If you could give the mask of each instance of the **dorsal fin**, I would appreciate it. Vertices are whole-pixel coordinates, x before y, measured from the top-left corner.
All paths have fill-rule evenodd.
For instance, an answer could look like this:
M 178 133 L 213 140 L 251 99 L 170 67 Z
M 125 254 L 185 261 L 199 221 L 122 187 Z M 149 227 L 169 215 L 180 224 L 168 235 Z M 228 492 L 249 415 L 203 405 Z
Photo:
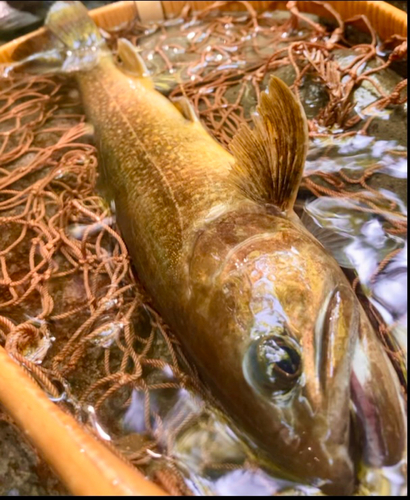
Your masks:
M 231 142 L 230 147 L 236 161 L 232 168 L 231 179 L 241 190 L 248 197 L 254 200 L 272 203 L 283 211 L 291 210 L 294 204 L 302 176 L 308 145 L 308 130 L 306 117 L 303 108 L 285 83 L 272 75 L 269 85 L 269 93 L 263 92 L 257 109 L 258 113 L 254 118 L 255 127 L 252 131 L 246 124 L 241 127 Z
M 149 77 L 149 72 L 142 58 L 138 52 L 138 49 L 128 40 L 124 38 L 119 38 L 117 44 L 118 54 L 122 61 L 124 69 L 132 73 L 138 77 Z
M 172 102 L 174 105 L 181 113 L 186 119 L 192 122 L 197 122 L 199 123 L 200 121 L 192 105 L 188 99 L 189 98 L 187 98 L 183 96 L 173 99 Z

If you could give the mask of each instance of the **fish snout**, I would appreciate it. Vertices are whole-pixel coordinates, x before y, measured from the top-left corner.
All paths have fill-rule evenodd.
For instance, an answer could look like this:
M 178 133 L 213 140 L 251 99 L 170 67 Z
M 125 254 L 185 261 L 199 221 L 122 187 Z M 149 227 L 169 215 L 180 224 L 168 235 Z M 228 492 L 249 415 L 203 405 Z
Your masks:
M 303 377 L 299 394 L 294 397 L 292 403 L 293 418 L 289 422 L 294 424 L 294 432 L 300 439 L 299 448 L 299 457 L 292 466 L 296 472 L 302 473 L 309 483 L 315 485 L 327 494 L 350 495 L 354 492 L 356 472 L 351 443 L 354 436 L 351 424 L 351 392 L 350 383 L 353 356 L 357 345 L 359 326 L 359 306 L 351 287 L 342 283 L 330 291 L 319 314 L 314 330 L 302 339 Z
M 351 456 L 350 439 L 349 433 L 346 433 L 347 437 L 344 443 L 335 443 L 332 433 L 328 432 L 316 433 L 311 429 L 295 429 L 295 434 L 299 437 L 297 446 L 289 445 L 288 451 L 284 450 L 282 460 L 284 471 L 288 471 L 292 480 L 314 486 L 320 489 L 323 493 L 331 495 L 350 495 L 354 493 L 356 476 L 356 465 Z
M 311 343 L 303 344 L 304 374 L 305 374 L 301 401 L 305 400 L 305 406 L 310 406 L 310 412 L 313 417 L 312 432 L 317 440 L 331 443 L 335 446 L 348 447 L 350 428 L 350 381 L 352 369 L 352 361 L 357 342 L 359 326 L 359 310 L 357 301 L 350 287 L 342 284 L 330 292 L 319 314 L 314 330 L 311 335 L 315 340 Z

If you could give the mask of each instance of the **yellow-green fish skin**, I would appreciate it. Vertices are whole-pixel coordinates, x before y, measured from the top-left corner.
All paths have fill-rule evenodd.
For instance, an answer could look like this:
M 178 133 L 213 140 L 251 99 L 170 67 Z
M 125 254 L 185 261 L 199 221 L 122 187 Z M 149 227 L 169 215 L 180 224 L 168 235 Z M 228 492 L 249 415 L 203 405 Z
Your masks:
M 159 278 L 170 294 L 177 283 L 187 280 L 186 259 L 183 254 L 190 250 L 183 245 L 195 231 L 195 226 L 207 215 L 212 207 L 218 204 L 224 205 L 240 197 L 226 190 L 226 181 L 233 159 L 199 124 L 187 121 L 170 101 L 157 92 L 148 88 L 141 80 L 128 78 L 116 68 L 108 57 L 97 67 L 79 77 L 80 87 L 88 116 L 95 128 L 104 173 L 115 200 L 118 217 L 125 219 L 127 229 L 122 230 L 126 239 L 129 232 L 138 244 L 130 248 L 137 268 L 142 267 L 136 263 L 143 254 L 149 258 L 147 271 L 156 274 L 158 269 L 167 269 Z

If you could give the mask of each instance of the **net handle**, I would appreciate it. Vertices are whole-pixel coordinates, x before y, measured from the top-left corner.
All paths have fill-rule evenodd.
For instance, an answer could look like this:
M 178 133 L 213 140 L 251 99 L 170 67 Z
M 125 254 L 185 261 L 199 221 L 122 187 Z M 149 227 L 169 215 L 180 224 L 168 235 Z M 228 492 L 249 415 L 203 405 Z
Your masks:
M 53 403 L 40 388 L 8 354 L 4 348 L 0 346 L 0 402 L 23 432 L 40 452 L 72 494 L 76 495 L 145 496 L 161 496 L 168 495 L 161 488 L 147 480 L 138 470 L 133 468 L 110 451 L 106 446 L 84 430 L 76 420 Z

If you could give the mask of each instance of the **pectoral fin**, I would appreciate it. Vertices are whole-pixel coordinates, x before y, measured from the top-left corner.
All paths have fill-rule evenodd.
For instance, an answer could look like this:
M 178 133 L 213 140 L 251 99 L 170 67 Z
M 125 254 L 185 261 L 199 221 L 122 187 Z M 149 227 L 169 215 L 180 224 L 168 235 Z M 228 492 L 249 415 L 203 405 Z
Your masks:
M 258 114 L 254 118 L 255 129 L 251 130 L 247 125 L 242 126 L 232 141 L 230 147 L 236 161 L 232 169 L 231 179 L 248 197 L 257 201 L 269 202 L 274 204 L 284 211 L 292 209 L 296 198 L 303 171 L 308 145 L 308 130 L 306 117 L 303 108 L 285 83 L 275 77 L 271 77 L 268 93 L 262 93 L 259 105 L 257 109 Z

